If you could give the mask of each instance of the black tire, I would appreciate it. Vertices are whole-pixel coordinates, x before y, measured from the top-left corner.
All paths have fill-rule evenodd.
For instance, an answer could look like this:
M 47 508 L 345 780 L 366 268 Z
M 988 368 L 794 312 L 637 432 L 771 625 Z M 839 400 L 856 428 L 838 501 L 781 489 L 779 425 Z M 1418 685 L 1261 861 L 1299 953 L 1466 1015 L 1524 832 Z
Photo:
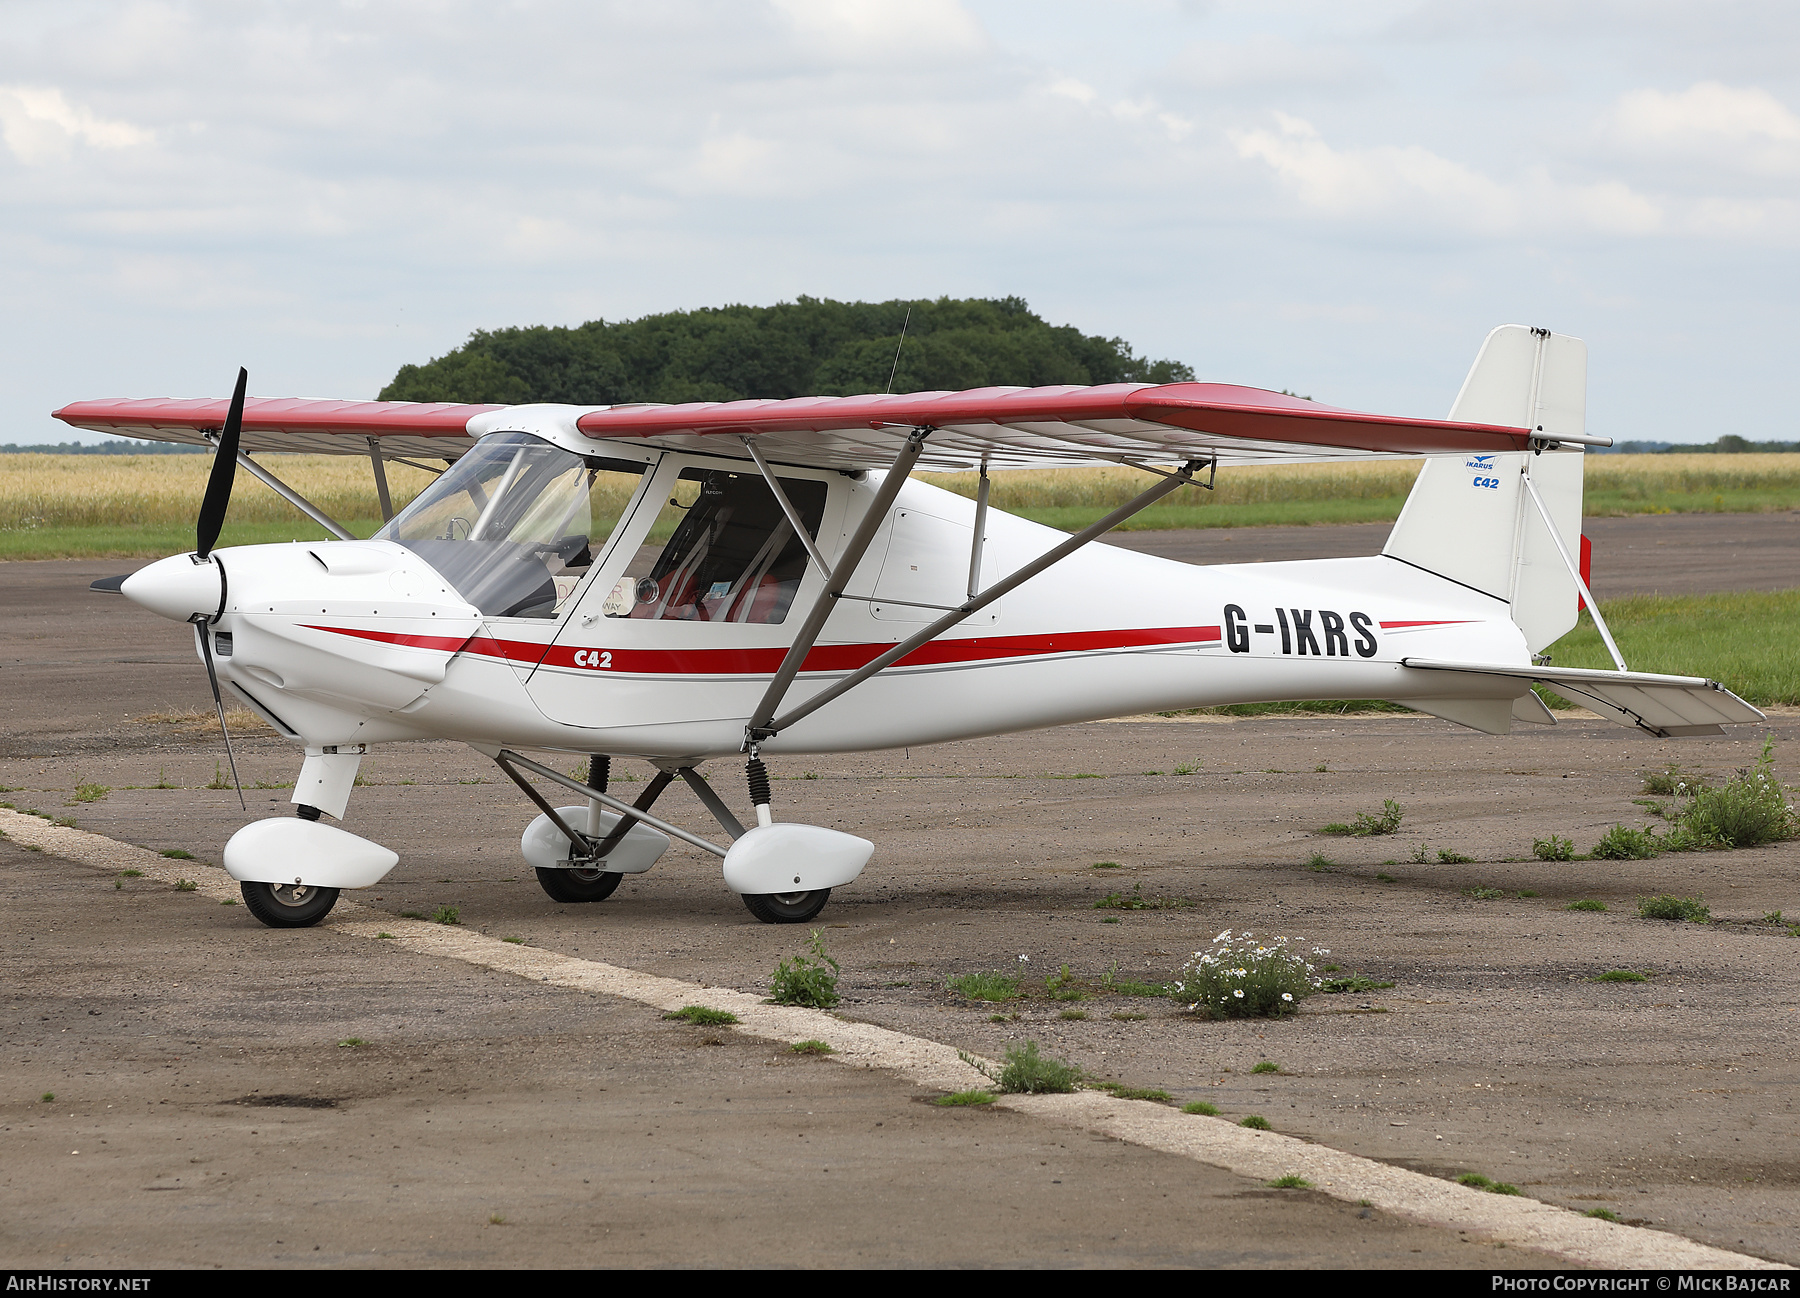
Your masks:
M 536 874 L 543 891 L 554 900 L 567 903 L 599 902 L 606 899 L 616 890 L 623 878 L 623 873 L 584 869 L 560 868 L 536 868 Z
M 828 902 L 831 894 L 830 888 L 803 892 L 778 894 L 741 894 L 744 904 L 759 921 L 766 923 L 803 923 L 816 917 Z
M 330 912 L 339 896 L 339 889 L 276 884 L 264 882 L 241 882 L 241 893 L 247 909 L 264 925 L 275 928 L 295 928 L 316 925 Z

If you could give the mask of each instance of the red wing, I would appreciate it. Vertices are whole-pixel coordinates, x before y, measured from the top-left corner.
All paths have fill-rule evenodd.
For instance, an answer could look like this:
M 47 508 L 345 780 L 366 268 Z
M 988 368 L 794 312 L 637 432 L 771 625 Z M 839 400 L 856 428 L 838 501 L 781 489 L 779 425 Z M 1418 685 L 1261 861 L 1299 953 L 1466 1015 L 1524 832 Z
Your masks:
M 718 450 L 720 437 L 755 436 L 766 455 L 791 462 L 837 468 L 881 467 L 892 460 L 899 438 L 920 424 L 933 427 L 920 468 L 965 468 L 986 461 L 994 467 L 1219 456 L 1221 463 L 1517 451 L 1529 448 L 1527 429 L 1365 414 L 1253 388 L 1207 383 L 1162 385 L 1117 384 L 1097 387 L 993 388 L 961 392 L 625 407 L 580 415 L 578 427 L 593 437 L 642 439 L 675 449 Z
M 284 451 L 368 455 L 367 437 L 381 437 L 384 455 L 441 458 L 458 455 L 474 443 L 466 427 L 472 417 L 504 407 L 447 403 L 363 402 L 286 398 L 261 398 L 245 401 L 240 447 L 245 451 Z M 223 399 L 147 399 L 79 401 L 54 412 L 52 416 L 75 427 L 97 432 L 194 445 L 208 445 L 201 431 L 222 427 L 229 402 Z

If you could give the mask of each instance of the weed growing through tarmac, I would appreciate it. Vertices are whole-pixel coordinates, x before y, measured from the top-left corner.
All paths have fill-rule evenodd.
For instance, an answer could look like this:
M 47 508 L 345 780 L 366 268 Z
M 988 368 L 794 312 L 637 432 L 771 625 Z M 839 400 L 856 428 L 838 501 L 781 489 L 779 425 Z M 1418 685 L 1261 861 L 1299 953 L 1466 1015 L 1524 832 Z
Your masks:
M 144 877 L 144 872 L 133 868 L 128 868 L 118 872 L 120 877 L 130 879 Z
M 396 940 L 394 934 L 380 930 L 376 935 L 377 940 Z
M 1552 833 L 1548 838 L 1535 839 L 1532 848 L 1534 856 L 1539 860 L 1557 862 L 1566 862 L 1574 859 L 1574 845 L 1572 839 L 1560 837 Z
M 1042 1094 L 1047 1093 L 1070 1093 L 1076 1090 L 1082 1078 L 1080 1068 L 1040 1055 L 1036 1041 L 1027 1041 L 1024 1046 L 1011 1046 L 1006 1049 L 1002 1067 L 996 1072 L 962 1051 L 959 1057 L 991 1079 L 1000 1093 Z
M 1272 1061 L 1263 1060 L 1254 1065 L 1250 1071 L 1254 1074 L 1278 1074 L 1282 1071 L 1280 1065 Z
M 1398 882 L 1396 876 L 1379 871 L 1375 877 L 1379 881 L 1387 883 Z
M 227 789 L 232 787 L 231 783 L 223 776 L 220 763 L 215 761 L 215 774 L 212 780 L 202 787 L 207 789 L 218 790 Z
M 790 1053 L 811 1056 L 820 1056 L 835 1053 L 834 1048 L 824 1041 L 813 1039 L 808 1039 L 790 1045 L 789 1049 Z
M 935 1099 L 931 1102 L 938 1107 L 957 1107 L 991 1105 L 995 1102 L 996 1096 L 992 1091 L 981 1089 L 974 1089 L 949 1094 Z
M 1119 862 L 1104 861 L 1094 863 L 1091 868 L 1098 869 L 1117 869 L 1122 868 Z
M 186 850 L 178 848 L 162 850 L 159 854 L 165 858 L 179 860 L 195 860 L 194 855 Z
M 525 939 L 515 936 L 502 937 L 502 941 L 507 943 L 523 945 Z
M 1207 1101 L 1193 1101 L 1181 1106 L 1181 1112 L 1185 1114 L 1204 1116 L 1219 1116 L 1219 1109 Z
M 1076 1001 L 1088 998 L 1088 993 L 1081 989 L 1068 964 L 1063 964 L 1058 973 L 1045 978 L 1046 991 L 1051 999 L 1061 1001 Z
M 1446 864 L 1463 864 L 1472 863 L 1474 858 L 1446 849 L 1438 849 L 1436 855 L 1438 862 Z
M 813 929 L 810 936 L 809 949 L 811 956 L 799 955 L 779 963 L 771 977 L 771 1001 L 776 1004 L 822 1009 L 834 1008 L 841 1000 L 836 988 L 836 976 L 840 970 L 839 963 L 827 953 L 820 930 Z
M 174 890 L 180 892 L 192 892 L 197 891 L 198 887 L 197 883 L 191 880 L 181 878 L 176 881 L 174 885 Z
M 1134 884 L 1130 894 L 1119 892 L 1110 893 L 1094 904 L 1094 909 L 1133 911 L 1179 909 L 1189 907 L 1192 903 L 1185 898 L 1146 897 L 1141 894 L 1141 884 Z
M 158 782 L 150 787 L 156 789 L 171 789 L 181 787 L 168 781 L 166 775 L 166 768 L 159 766 L 159 777 Z
M 432 917 L 433 922 L 448 926 L 459 926 L 461 922 L 458 908 L 453 906 L 440 906 Z
M 1583 1214 L 1587 1217 L 1613 1222 L 1617 1222 L 1620 1220 L 1616 1213 L 1606 1208 L 1594 1208 Z
M 1495 888 L 1478 886 L 1473 888 L 1464 890 L 1462 895 L 1479 900 L 1488 900 L 1499 899 L 1505 896 L 1504 890 Z
M 1392 799 L 1384 799 L 1383 810 L 1378 814 L 1358 813 L 1350 824 L 1336 823 L 1324 825 L 1319 832 L 1325 834 L 1363 837 L 1385 835 L 1395 833 L 1401 824 L 1403 811 L 1399 804 Z
M 1627 969 L 1614 969 L 1596 976 L 1592 980 L 1596 982 L 1623 983 L 1641 983 L 1649 980 L 1647 975 L 1639 972 Z
M 337 1044 L 340 1048 L 354 1049 L 362 1047 L 368 1044 L 367 1040 L 360 1038 L 353 1037 L 339 1040 Z
M 737 1024 L 739 1020 L 736 1015 L 729 1012 L 698 1005 L 688 1005 L 679 1010 L 666 1013 L 662 1016 L 664 1020 L 672 1020 L 683 1021 L 694 1026 L 723 1026 Z
M 1082 1010 L 1069 1009 L 1060 1012 L 1059 1018 L 1064 1021 L 1083 1021 L 1087 1020 L 1089 1016 L 1087 1012 Z
M 495 1213 L 488 1218 L 488 1224 L 497 1226 L 506 1225 L 507 1219 L 503 1214 Z
M 1642 773 L 1642 791 L 1647 794 L 1662 796 L 1687 796 L 1707 786 L 1706 778 L 1696 773 L 1690 772 L 1677 765 L 1671 764 L 1662 770 Z
M 1300 1000 L 1319 990 L 1322 983 L 1307 956 L 1326 956 L 1329 951 L 1290 949 L 1285 936 L 1261 944 L 1249 931 L 1238 935 L 1229 930 L 1217 934 L 1208 949 L 1198 952 L 1174 974 L 1168 993 L 1198 1015 L 1209 1018 L 1281 1017 L 1297 1012 Z
M 1168 995 L 1170 990 L 1168 984 L 1145 982 L 1119 977 L 1119 964 L 1116 960 L 1101 978 L 1100 985 L 1102 993 L 1141 997 L 1160 997 Z
M 93 803 L 105 798 L 111 791 L 110 786 L 97 783 L 79 783 L 70 802 L 64 805 L 74 805 L 78 803 Z
M 1788 793 L 1775 778 L 1772 769 L 1775 738 L 1768 735 L 1757 763 L 1738 770 L 1730 780 L 1716 787 L 1700 787 L 1694 791 L 1684 808 L 1669 817 L 1677 822 L 1676 834 L 1686 831 L 1698 846 L 1750 847 L 1800 836 L 1800 820 Z
M 1308 859 L 1307 868 L 1315 872 L 1329 872 L 1335 864 L 1322 853 L 1315 853 Z
M 238 898 L 226 898 L 221 900 L 219 904 L 223 906 L 234 906 L 238 904 Z
M 1594 859 L 1609 860 L 1647 860 L 1659 855 L 1661 848 L 1653 831 L 1632 829 L 1621 824 L 1615 824 L 1596 845 L 1591 854 Z
M 1785 924 L 1782 910 L 1776 910 L 1769 912 L 1765 912 L 1761 922 L 1768 925 L 1781 926 Z
M 1415 850 L 1410 859 L 1413 864 L 1428 864 L 1431 858 L 1427 843 L 1421 842 Z
M 1237 1124 L 1241 1127 L 1261 1131 L 1273 1130 L 1267 1119 L 1259 1115 L 1248 1115 Z
M 40 1098 L 40 1103 L 51 1103 L 55 1101 L 55 1094 L 52 1092 L 44 1092 Z
M 1017 975 L 996 971 L 984 971 L 975 973 L 953 976 L 947 980 L 948 988 L 972 1000 L 994 1003 L 1016 999 L 1020 994 L 1021 978 Z
M 1608 908 L 1604 902 L 1592 899 L 1580 899 L 1566 905 L 1563 909 L 1570 911 L 1607 912 Z
M 1643 918 L 1678 922 L 1709 923 L 1711 918 L 1710 910 L 1701 896 L 1683 898 L 1668 894 L 1638 899 L 1638 913 Z
M 1508 1183 L 1494 1181 L 1478 1173 L 1466 1173 L 1456 1178 L 1458 1184 L 1495 1194 L 1517 1196 L 1522 1192 L 1515 1186 Z
M 1265 1183 L 1269 1188 L 1284 1189 L 1311 1189 L 1311 1182 L 1296 1174 L 1288 1174 Z

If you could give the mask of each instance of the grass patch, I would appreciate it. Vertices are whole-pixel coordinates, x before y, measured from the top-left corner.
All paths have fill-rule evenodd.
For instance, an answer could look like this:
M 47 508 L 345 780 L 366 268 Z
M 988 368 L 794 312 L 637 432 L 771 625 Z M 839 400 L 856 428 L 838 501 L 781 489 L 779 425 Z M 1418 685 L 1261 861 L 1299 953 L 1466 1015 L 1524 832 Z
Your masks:
M 1446 864 L 1463 864 L 1472 863 L 1474 858 L 1446 849 L 1438 849 L 1436 855 L 1438 862 Z
M 1168 1102 L 1172 1097 L 1168 1092 L 1155 1088 L 1138 1088 L 1112 1082 L 1094 1083 L 1094 1088 L 1111 1094 L 1114 1098 L 1155 1102 Z
M 144 877 L 144 872 L 133 868 L 128 868 L 118 872 L 121 878 L 139 878 Z M 192 859 L 190 856 L 183 859 Z
M 1214 1117 L 1219 1115 L 1220 1110 L 1209 1102 L 1203 1101 L 1192 1101 L 1182 1106 L 1180 1111 L 1185 1114 Z
M 1322 993 L 1331 994 L 1360 993 L 1391 988 L 1396 985 L 1390 981 L 1379 981 L 1360 975 L 1350 975 L 1324 979 L 1319 989 Z
M 1239 1121 L 1238 1126 L 1245 1128 L 1266 1131 L 1273 1129 L 1267 1119 L 1259 1115 L 1249 1115 Z
M 1382 872 L 1378 872 L 1375 877 L 1378 881 L 1388 883 L 1393 883 L 1398 881 L 1396 876 Z
M 1086 999 L 1089 995 L 1080 985 L 1067 964 L 1063 964 L 1058 973 L 1045 978 L 1046 992 L 1051 999 L 1061 1001 L 1070 1001 Z
M 984 971 L 976 973 L 953 976 L 946 981 L 950 989 L 970 999 L 986 1002 L 995 1003 L 1016 999 L 1020 994 L 1020 976 L 997 971 Z
M 1060 1011 L 1059 1019 L 1066 1021 L 1084 1021 L 1090 1017 L 1086 1011 L 1073 1009 Z
M 1517 1196 L 1522 1192 L 1515 1186 L 1508 1183 L 1494 1181 L 1477 1173 L 1466 1173 L 1456 1178 L 1457 1184 L 1495 1194 Z
M 1632 670 L 1710 677 L 1721 681 L 1752 704 L 1792 705 L 1800 702 L 1800 657 L 1787 650 L 1800 632 L 1800 589 L 1770 592 L 1736 592 L 1697 596 L 1633 596 L 1605 601 L 1603 611 L 1619 643 L 1628 649 Z M 1583 613 L 1577 627 L 1553 646 L 1555 665 L 1611 669 L 1612 663 L 1587 614 Z M 1542 697 L 1555 709 L 1573 705 L 1546 690 Z
M 414 910 L 406 910 L 400 912 L 400 917 L 415 920 L 425 920 L 427 917 L 423 912 Z
M 97 802 L 107 796 L 111 791 L 111 787 L 103 784 L 89 782 L 78 784 L 69 805 Z
M 431 918 L 435 922 L 441 925 L 452 926 L 457 926 L 461 924 L 459 908 L 452 906 L 440 906 Z
M 159 854 L 165 858 L 178 860 L 191 861 L 196 859 L 193 854 L 184 849 L 175 848 L 162 850 Z
M 1141 884 L 1134 884 L 1130 893 L 1116 892 L 1108 894 L 1093 904 L 1095 909 L 1130 911 L 1179 909 L 1189 907 L 1192 903 L 1185 898 L 1155 897 L 1145 897 L 1141 892 Z
M 1477 886 L 1463 891 L 1462 895 L 1479 900 L 1486 900 L 1499 899 L 1505 896 L 1504 890 L 1490 887 Z
M 726 1026 L 736 1024 L 740 1021 L 736 1015 L 729 1012 L 698 1005 L 688 1005 L 679 1010 L 666 1013 L 662 1016 L 664 1020 L 682 1021 L 694 1026 Z
M 1671 763 L 1660 771 L 1645 772 L 1641 773 L 1642 791 L 1647 794 L 1662 796 L 1685 797 L 1705 787 L 1708 783 L 1704 777 Z
M 957 1107 L 991 1105 L 997 1098 L 993 1091 L 982 1089 L 973 1089 L 949 1094 L 933 1099 L 931 1103 L 940 1107 Z
M 1617 1223 L 1620 1219 L 1612 1210 L 1598 1207 L 1588 1210 L 1584 1215 L 1588 1217 Z
M 1119 862 L 1106 861 L 1094 863 L 1091 868 L 1098 869 L 1117 869 L 1122 868 Z
M 991 1079 L 1001 1093 L 1041 1094 L 1046 1093 L 1070 1093 L 1076 1090 L 1083 1076 L 1079 1068 L 1041 1055 L 1036 1042 L 1028 1041 L 1022 1046 L 1011 1046 L 1006 1049 L 1001 1068 L 996 1072 L 974 1060 L 972 1056 L 961 1054 L 962 1059 Z
M 1382 811 L 1378 814 L 1358 813 L 1350 824 L 1334 823 L 1323 826 L 1318 832 L 1329 835 L 1365 837 L 1391 834 L 1397 831 L 1402 821 L 1403 809 L 1392 799 L 1384 799 Z
M 1119 977 L 1119 964 L 1115 961 L 1099 981 L 1102 993 L 1141 997 L 1162 997 L 1170 994 L 1170 985 L 1163 983 L 1145 982 Z
M 1288 1174 L 1265 1183 L 1268 1188 L 1285 1189 L 1308 1189 L 1312 1187 L 1312 1183 L 1297 1174 Z
M 1254 1074 L 1281 1074 L 1281 1068 L 1279 1064 L 1272 1061 L 1264 1060 L 1254 1065 L 1250 1071 Z
M 1570 911 L 1605 912 L 1609 909 L 1606 904 L 1600 901 L 1592 899 L 1581 899 L 1565 905 L 1563 909 Z
M 517 936 L 508 936 L 501 939 L 505 943 L 523 945 L 524 939 Z
M 192 892 L 197 891 L 198 887 L 197 882 L 183 878 L 178 878 L 173 886 L 175 891 L 180 892 Z
M 813 929 L 810 936 L 809 947 L 810 955 L 799 955 L 779 963 L 771 977 L 771 1001 L 776 1004 L 822 1009 L 831 1009 L 841 1002 L 836 987 L 836 977 L 840 969 L 839 963 L 827 953 L 820 930 Z
M 1609 983 L 1641 983 L 1649 981 L 1648 975 L 1628 969 L 1614 969 L 1596 976 L 1591 981 Z
M 1314 852 L 1307 862 L 1307 868 L 1315 872 L 1328 872 L 1333 868 L 1335 863 L 1321 853 Z
M 813 1039 L 808 1039 L 790 1045 L 789 1049 L 790 1053 L 811 1056 L 821 1056 L 835 1053 L 834 1048 L 824 1041 Z
M 1591 854 L 1593 859 L 1608 860 L 1651 860 L 1660 854 L 1661 847 L 1653 831 L 1633 829 L 1616 823 L 1596 845 Z
M 356 1049 L 369 1044 L 365 1039 L 354 1037 L 339 1040 L 337 1044 L 340 1048 Z
M 1711 919 L 1710 910 L 1701 896 L 1682 898 L 1667 893 L 1653 897 L 1639 898 L 1638 913 L 1642 918 L 1677 922 L 1708 923 Z

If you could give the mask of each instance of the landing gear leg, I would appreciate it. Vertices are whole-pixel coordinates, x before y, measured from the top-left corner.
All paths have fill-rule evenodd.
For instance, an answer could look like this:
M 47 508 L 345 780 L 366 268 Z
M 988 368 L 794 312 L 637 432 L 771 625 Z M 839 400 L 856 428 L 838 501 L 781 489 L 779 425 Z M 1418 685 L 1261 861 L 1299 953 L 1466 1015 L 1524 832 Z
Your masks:
M 760 921 L 766 923 L 803 923 L 817 916 L 829 900 L 830 888 L 790 893 L 740 894 L 747 909 Z M 746 776 L 759 827 L 773 825 L 771 805 L 772 795 L 768 771 L 753 745 L 746 768 Z
M 612 895 L 622 880 L 622 873 L 593 868 L 537 868 L 535 872 L 542 889 L 553 900 L 568 903 L 598 902 Z M 601 793 L 607 791 L 610 769 L 610 755 L 598 754 L 591 756 L 587 784 Z M 599 837 L 600 803 L 590 800 L 586 831 L 592 837 Z

